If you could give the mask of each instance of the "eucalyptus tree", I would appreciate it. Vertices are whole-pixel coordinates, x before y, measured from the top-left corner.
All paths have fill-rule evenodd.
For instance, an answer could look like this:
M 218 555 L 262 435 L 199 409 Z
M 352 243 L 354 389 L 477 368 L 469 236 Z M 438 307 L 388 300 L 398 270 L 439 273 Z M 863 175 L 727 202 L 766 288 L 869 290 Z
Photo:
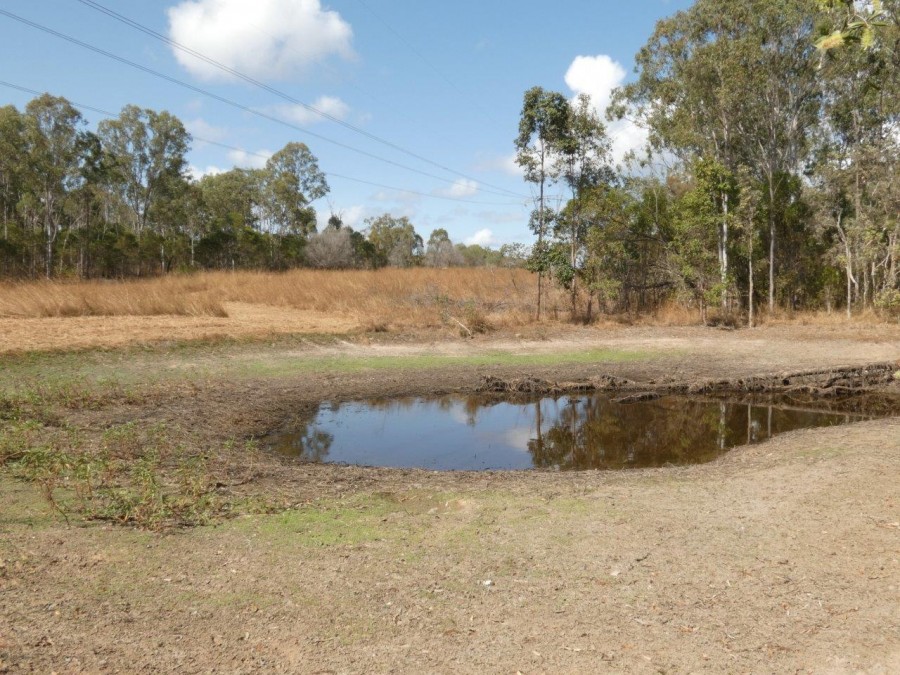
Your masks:
M 12 105 L 0 108 L 0 216 L 3 228 L 3 241 L 10 242 L 10 225 L 15 225 L 16 215 L 16 206 L 22 193 L 22 181 L 24 169 L 22 151 L 25 144 L 25 121 L 23 115 Z
M 689 189 L 674 202 L 670 244 L 667 258 L 673 272 L 673 277 L 680 282 L 681 289 L 699 306 L 701 319 L 705 324 L 707 317 L 707 307 L 720 298 L 724 291 L 717 269 L 719 261 L 714 255 L 717 224 L 721 223 L 721 194 L 726 193 L 732 194 L 734 190 L 730 186 L 730 174 L 717 161 L 697 159 L 690 168 L 691 180 Z
M 424 261 L 427 266 L 445 268 L 455 265 L 459 265 L 462 261 L 462 257 L 453 244 L 447 231 L 441 227 L 432 231 L 427 242 Z
M 268 221 L 279 232 L 307 236 L 316 231 L 316 212 L 310 204 L 328 194 L 329 188 L 324 174 L 319 168 L 317 159 L 306 145 L 302 143 L 292 142 L 273 155 L 267 162 L 264 175 L 264 182 Z
M 178 183 L 184 181 L 187 167 L 186 156 L 190 146 L 190 136 L 180 121 L 168 112 L 160 112 L 129 105 L 124 107 L 118 118 L 101 121 L 98 126 L 98 134 L 108 155 L 113 174 L 111 187 L 130 211 L 129 216 L 136 234 L 140 236 L 150 226 L 154 206 L 169 196 Z
M 637 56 L 639 79 L 618 91 L 613 112 L 621 115 L 630 105 L 649 127 L 651 144 L 685 162 L 695 158 L 712 159 L 734 175 L 740 166 L 748 166 L 766 186 L 769 203 L 767 224 L 769 249 L 769 308 L 775 309 L 776 240 L 783 223 L 777 222 L 775 201 L 783 181 L 797 172 L 806 156 L 809 129 L 816 124 L 820 89 L 816 76 L 817 57 L 813 42 L 815 6 L 812 0 L 698 0 L 693 6 L 659 22 L 653 35 Z M 718 208 L 718 255 L 721 280 L 726 281 L 729 271 L 729 212 L 732 208 L 728 191 L 721 191 Z
M 423 255 L 424 243 L 421 236 L 417 234 L 413 225 L 407 217 L 395 217 L 388 214 L 384 214 L 378 217 L 369 218 L 364 221 L 367 229 L 367 237 L 374 250 L 376 266 L 410 267 L 416 265 Z
M 864 44 L 867 49 L 833 50 L 822 55 L 820 73 L 824 87 L 824 114 L 819 136 L 820 144 L 814 180 L 821 197 L 820 211 L 827 211 L 825 234 L 830 230 L 836 235 L 834 256 L 843 264 L 846 279 L 848 316 L 854 303 L 866 304 L 877 299 L 884 301 L 896 294 L 899 223 L 897 202 L 898 144 L 900 137 L 900 47 L 900 1 L 880 3 L 878 9 L 885 19 L 876 41 Z
M 258 229 L 264 207 L 263 184 L 265 170 L 236 168 L 223 173 L 203 176 L 199 182 L 201 217 L 197 234 L 202 260 L 219 267 L 236 267 L 239 262 L 247 259 L 246 251 L 242 252 L 241 242 L 250 238 L 245 235 Z
M 160 264 L 165 269 L 164 231 L 169 224 L 166 217 L 168 203 L 179 198 L 186 185 L 187 155 L 190 145 L 190 136 L 179 119 L 169 113 L 127 105 L 116 119 L 102 120 L 98 126 L 98 133 L 107 156 L 110 169 L 109 187 L 123 208 L 123 213 L 139 243 L 150 229 L 160 238 Z M 138 274 L 142 269 L 142 252 L 139 252 Z
M 515 141 L 517 163 L 523 170 L 525 180 L 538 188 L 537 208 L 529 224 L 539 240 L 534 252 L 539 256 L 545 252 L 544 239 L 548 233 L 549 220 L 546 205 L 546 187 L 558 177 L 555 171 L 555 159 L 568 125 L 570 112 L 569 102 L 561 93 L 548 91 L 540 87 L 534 87 L 525 92 L 519 125 L 519 133 Z M 537 319 L 541 316 L 542 282 L 545 264 L 539 263 L 538 270 Z
M 28 102 L 25 112 L 24 145 L 22 154 L 25 188 L 25 192 L 18 206 L 43 230 L 45 250 L 44 258 L 45 274 L 48 278 L 52 276 L 55 244 L 59 235 L 68 222 L 67 204 L 73 191 L 79 188 L 83 177 L 81 170 L 84 120 L 81 115 L 66 99 L 45 94 Z
M 611 143 L 605 127 L 593 105 L 589 96 L 582 94 L 571 103 L 568 117 L 561 137 L 557 142 L 554 173 L 562 178 L 571 191 L 571 199 L 557 219 L 556 236 L 568 243 L 571 272 L 571 293 L 573 313 L 575 308 L 579 267 L 589 228 L 593 225 L 584 201 L 589 190 L 607 189 L 615 182 L 615 173 L 612 167 L 611 152 Z

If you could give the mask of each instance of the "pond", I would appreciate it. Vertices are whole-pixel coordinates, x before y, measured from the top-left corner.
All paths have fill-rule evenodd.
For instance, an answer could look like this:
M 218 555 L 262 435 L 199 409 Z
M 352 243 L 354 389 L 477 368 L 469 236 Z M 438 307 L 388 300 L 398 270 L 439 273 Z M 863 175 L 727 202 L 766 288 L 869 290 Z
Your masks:
M 306 423 L 263 439 L 266 447 L 306 462 L 439 470 L 514 470 L 537 469 L 564 470 L 622 469 L 707 463 L 736 446 L 763 441 L 777 434 L 798 429 L 837 425 L 870 418 L 864 415 L 835 412 L 785 400 L 767 403 L 669 397 L 633 403 L 619 403 L 602 394 L 579 394 L 568 396 L 501 399 L 482 396 L 446 396 L 438 398 L 410 398 L 322 405 Z

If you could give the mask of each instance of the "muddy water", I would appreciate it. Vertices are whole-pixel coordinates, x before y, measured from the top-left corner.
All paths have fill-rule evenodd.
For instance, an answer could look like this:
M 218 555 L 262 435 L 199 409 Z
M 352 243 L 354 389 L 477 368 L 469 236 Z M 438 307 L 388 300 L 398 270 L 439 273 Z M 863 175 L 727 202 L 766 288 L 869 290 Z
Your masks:
M 495 398 L 450 396 L 433 399 L 416 398 L 322 405 L 314 416 L 298 428 L 268 437 L 265 444 L 270 448 L 308 462 L 327 462 L 386 467 L 415 467 L 436 470 L 494 470 L 534 468 L 560 470 L 618 469 L 692 464 L 710 461 L 736 446 L 763 441 L 779 433 L 798 429 L 836 425 L 864 419 L 861 415 L 838 413 L 783 402 L 773 405 L 671 397 L 630 404 L 618 403 L 601 394 L 578 395 L 562 397 L 502 400 Z

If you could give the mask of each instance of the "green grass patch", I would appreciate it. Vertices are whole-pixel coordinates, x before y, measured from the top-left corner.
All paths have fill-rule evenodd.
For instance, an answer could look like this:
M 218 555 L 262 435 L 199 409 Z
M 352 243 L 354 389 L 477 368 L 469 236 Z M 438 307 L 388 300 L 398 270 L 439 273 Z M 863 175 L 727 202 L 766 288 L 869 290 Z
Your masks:
M 465 356 L 443 355 L 376 356 L 368 357 L 343 356 L 282 358 L 277 356 L 267 359 L 255 359 L 229 366 L 235 369 L 234 375 L 249 377 L 282 377 L 304 373 L 353 373 L 369 371 L 400 370 L 419 370 L 466 366 L 477 367 L 516 367 L 579 364 L 623 363 L 644 360 L 653 355 L 649 352 L 607 349 L 535 354 L 518 354 L 498 351 Z
M 138 399 L 140 390 L 173 381 L 204 382 L 226 379 L 281 378 L 305 374 L 351 374 L 359 372 L 421 370 L 455 367 L 541 367 L 571 364 L 625 363 L 645 360 L 655 355 L 649 351 L 599 349 L 533 354 L 494 351 L 464 356 L 425 354 L 389 356 L 318 355 L 314 352 L 298 355 L 269 348 L 262 355 L 258 345 L 251 349 L 245 346 L 217 347 L 213 349 L 185 348 L 172 351 L 144 350 L 101 351 L 59 354 L 38 354 L 0 357 L 0 397 L 28 397 L 57 401 L 71 408 L 100 406 L 110 396 Z
M 395 538 L 405 531 L 401 521 L 388 518 L 394 513 L 404 513 L 400 505 L 392 499 L 377 495 L 368 495 L 353 498 L 345 501 L 313 505 L 275 515 L 256 516 L 240 520 L 226 526 L 245 531 L 253 531 L 266 540 L 269 544 L 278 546 L 315 548 L 320 547 L 351 546 L 379 540 Z

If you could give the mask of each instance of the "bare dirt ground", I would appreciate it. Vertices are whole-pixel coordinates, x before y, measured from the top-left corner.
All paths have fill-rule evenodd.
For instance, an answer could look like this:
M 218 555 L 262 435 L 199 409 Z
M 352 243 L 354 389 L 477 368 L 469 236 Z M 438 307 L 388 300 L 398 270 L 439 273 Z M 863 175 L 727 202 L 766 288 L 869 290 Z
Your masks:
M 343 334 L 358 328 L 358 323 L 354 320 L 329 313 L 244 303 L 224 303 L 228 317 L 196 316 L 102 316 L 23 318 L 0 318 L 0 353 L 121 347 L 126 345 L 147 344 L 163 341 L 209 340 L 219 338 L 251 338 L 269 335 L 303 333 L 330 334 Z
M 734 450 L 714 463 L 686 468 L 568 474 L 534 472 L 452 473 L 298 465 L 269 456 L 238 490 L 280 495 L 295 506 L 282 514 L 240 517 L 218 525 L 159 534 L 94 523 L 66 525 L 50 513 L 34 487 L 0 476 L 0 672 L 523 672 L 739 672 L 900 673 L 900 419 L 892 418 L 841 427 L 790 433 L 764 444 Z M 96 355 L 96 364 L 170 375 L 149 397 L 65 412 L 86 433 L 122 421 L 175 424 L 208 445 L 265 433 L 324 400 L 473 390 L 483 375 L 571 381 L 614 375 L 651 385 L 900 360 L 900 329 L 780 326 L 751 331 L 631 328 L 555 330 L 466 341 L 441 339 L 420 342 L 369 334 L 321 344 L 254 344 L 211 350 Z M 587 350 L 607 350 L 595 360 L 562 358 Z M 195 372 L 221 372 L 221 377 L 193 378 Z

